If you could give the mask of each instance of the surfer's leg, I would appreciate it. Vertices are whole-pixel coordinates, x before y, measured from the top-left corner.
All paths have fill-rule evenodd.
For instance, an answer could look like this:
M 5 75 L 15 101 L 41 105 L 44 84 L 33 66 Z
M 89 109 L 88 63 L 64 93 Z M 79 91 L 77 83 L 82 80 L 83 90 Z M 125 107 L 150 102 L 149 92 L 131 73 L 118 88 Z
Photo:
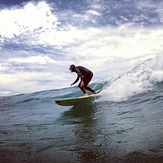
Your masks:
M 88 76 L 84 77 L 84 88 L 89 91 L 93 93 L 94 94 L 96 94 L 96 92 L 92 89 L 89 87 L 88 88 L 88 84 L 91 80 L 93 76 L 93 73 L 89 74 Z
M 85 89 L 95 94 L 95 91 L 89 87 L 88 86 L 84 86 Z
M 80 85 L 81 81 L 78 86 L 84 94 L 85 95 L 87 95 L 87 93 L 84 87 L 81 87 Z

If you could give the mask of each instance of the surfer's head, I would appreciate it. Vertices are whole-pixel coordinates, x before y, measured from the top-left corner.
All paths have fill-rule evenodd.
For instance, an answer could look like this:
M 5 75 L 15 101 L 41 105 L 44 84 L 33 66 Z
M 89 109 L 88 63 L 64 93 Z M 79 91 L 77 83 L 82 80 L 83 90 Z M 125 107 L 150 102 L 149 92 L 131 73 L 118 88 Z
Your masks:
M 73 64 L 69 66 L 71 67 L 68 69 L 72 72 L 74 72 L 75 68 L 75 65 Z

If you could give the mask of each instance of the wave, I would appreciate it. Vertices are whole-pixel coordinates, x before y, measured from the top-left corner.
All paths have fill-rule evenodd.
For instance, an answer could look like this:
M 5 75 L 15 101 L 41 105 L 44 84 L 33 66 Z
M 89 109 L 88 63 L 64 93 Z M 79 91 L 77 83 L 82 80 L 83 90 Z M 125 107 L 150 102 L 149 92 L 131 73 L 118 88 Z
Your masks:
M 154 89 L 156 84 L 159 83 L 163 82 L 163 56 L 159 56 L 151 59 L 148 59 L 140 63 L 140 62 L 131 70 L 122 75 L 119 76 L 115 78 L 110 79 L 106 81 L 102 81 L 91 83 L 90 86 L 98 92 L 100 92 L 100 98 L 97 100 L 104 101 L 115 101 L 113 102 L 125 101 L 132 97 L 132 96 L 144 93 L 146 93 Z M 12 96 L 6 97 L 2 97 L 1 96 L 0 101 L 3 101 L 3 107 L 7 107 L 13 105 L 21 105 L 27 103 L 44 103 L 54 101 L 54 99 L 70 97 L 74 97 L 81 96 L 82 94 L 81 90 L 76 86 L 74 87 L 59 89 L 49 90 L 27 94 L 23 94 Z
M 111 80 L 104 90 L 101 93 L 102 97 L 101 100 L 106 101 L 115 101 L 115 102 L 128 100 L 131 97 L 138 94 L 142 93 L 146 93 L 149 91 L 154 89 L 154 85 L 159 82 L 162 82 L 163 80 L 163 56 L 158 56 L 158 57 L 146 60 L 138 64 L 130 71 L 120 76 L 115 79 Z

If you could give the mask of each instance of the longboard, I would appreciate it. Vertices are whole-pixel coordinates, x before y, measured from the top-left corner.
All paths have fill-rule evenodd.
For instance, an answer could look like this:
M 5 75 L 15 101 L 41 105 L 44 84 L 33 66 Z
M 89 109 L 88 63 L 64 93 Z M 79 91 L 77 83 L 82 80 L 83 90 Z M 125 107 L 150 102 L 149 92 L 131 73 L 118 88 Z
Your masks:
M 73 106 L 83 102 L 86 102 L 88 100 L 92 100 L 96 98 L 97 94 L 93 94 L 93 95 L 86 96 L 74 97 L 66 98 L 55 100 L 55 103 L 62 106 Z

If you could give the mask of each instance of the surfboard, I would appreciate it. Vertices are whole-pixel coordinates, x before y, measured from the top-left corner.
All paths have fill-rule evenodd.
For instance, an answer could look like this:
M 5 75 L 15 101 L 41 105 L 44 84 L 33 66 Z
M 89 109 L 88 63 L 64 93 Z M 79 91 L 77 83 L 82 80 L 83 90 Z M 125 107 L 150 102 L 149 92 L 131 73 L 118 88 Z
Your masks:
M 86 102 L 90 100 L 94 100 L 96 98 L 97 94 L 93 94 L 93 95 L 86 96 L 74 97 L 59 99 L 55 100 L 55 103 L 61 106 L 72 106 L 76 105 L 80 103 Z

